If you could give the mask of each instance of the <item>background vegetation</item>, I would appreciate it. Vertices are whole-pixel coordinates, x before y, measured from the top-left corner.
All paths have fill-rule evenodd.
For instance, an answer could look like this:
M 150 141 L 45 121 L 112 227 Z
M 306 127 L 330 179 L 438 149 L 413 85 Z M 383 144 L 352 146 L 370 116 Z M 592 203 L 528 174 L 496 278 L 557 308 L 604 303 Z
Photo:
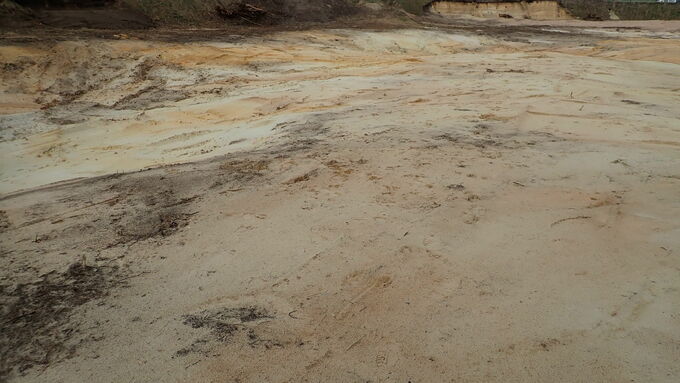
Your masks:
M 208 20 L 220 21 L 215 10 L 219 7 L 226 7 L 243 2 L 261 6 L 268 10 L 280 10 L 279 20 L 288 19 L 294 21 L 312 20 L 323 21 L 339 16 L 352 14 L 351 8 L 348 4 L 363 2 L 381 3 L 402 8 L 408 12 L 422 15 L 424 7 L 433 0 L 0 0 L 0 11 L 17 13 L 18 5 L 33 7 L 46 5 L 53 6 L 101 6 L 115 3 L 123 4 L 138 10 L 158 23 L 181 24 L 191 24 L 204 22 Z M 652 3 L 639 3 L 628 0 L 557 0 L 576 17 L 588 20 L 608 20 L 611 11 L 621 19 L 680 19 L 680 4 Z M 507 1 L 521 1 L 519 0 L 503 0 Z
M 621 19 L 628 20 L 636 19 L 640 20 L 651 19 L 660 19 L 665 20 L 680 19 L 680 3 L 673 4 L 667 3 L 638 3 L 624 2 L 608 1 L 609 8 Z

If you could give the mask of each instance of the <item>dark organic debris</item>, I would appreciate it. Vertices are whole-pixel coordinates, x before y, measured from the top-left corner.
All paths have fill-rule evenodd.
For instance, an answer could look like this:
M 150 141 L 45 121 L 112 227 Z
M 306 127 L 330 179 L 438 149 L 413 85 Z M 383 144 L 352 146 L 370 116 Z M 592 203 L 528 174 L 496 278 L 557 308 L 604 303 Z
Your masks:
M 228 329 L 237 325 L 267 318 L 273 318 L 265 309 L 252 306 L 247 307 L 227 308 L 216 311 L 204 311 L 198 314 L 185 315 L 183 323 L 194 328 L 209 328 L 217 335 L 223 334 L 223 330 Z
M 621 102 L 628 104 L 635 105 L 639 105 L 643 103 L 637 101 L 626 99 L 621 100 Z
M 312 178 L 316 177 L 318 174 L 318 169 L 313 170 L 299 176 L 293 178 L 283 183 L 286 184 L 294 184 L 296 183 L 309 181 Z
M 143 210 L 132 220 L 133 222 L 118 226 L 119 243 L 125 243 L 133 241 L 141 241 L 152 238 L 159 237 L 167 237 L 173 234 L 188 224 L 192 214 L 181 212 L 175 209 L 166 209 L 158 212 Z
M 434 137 L 435 139 L 440 140 L 448 141 L 453 143 L 457 143 L 463 145 L 470 145 L 482 149 L 486 148 L 487 146 L 494 147 L 499 147 L 504 145 L 500 141 L 489 135 L 482 136 L 476 132 L 473 136 L 465 135 L 455 135 L 446 133 Z
M 219 167 L 220 173 L 215 182 L 219 185 L 229 184 L 233 186 L 238 186 L 249 183 L 262 177 L 269 168 L 270 159 L 264 159 L 253 160 L 247 159 L 235 159 L 222 163 Z
M 196 314 L 192 314 L 183 316 L 183 323 L 188 326 L 195 329 L 205 328 L 210 330 L 210 336 L 200 338 L 187 347 L 183 348 L 176 352 L 175 356 L 183 356 L 193 353 L 205 353 L 207 345 L 212 341 L 227 342 L 238 332 L 245 331 L 249 340 L 249 344 L 253 347 L 260 344 L 264 344 L 268 348 L 279 343 L 273 341 L 260 339 L 252 329 L 248 327 L 248 323 L 258 321 L 264 319 L 275 318 L 264 309 L 253 306 L 228 308 L 213 311 L 207 310 Z
M 0 210 L 0 233 L 4 231 L 9 228 L 10 228 L 11 224 L 11 223 L 7 214 L 4 210 Z
M 129 109 L 134 110 L 149 110 L 165 106 L 167 103 L 180 101 L 185 99 L 189 96 L 185 92 L 178 90 L 170 90 L 157 86 L 148 86 L 134 93 L 128 94 L 113 104 L 113 108 L 119 110 Z M 136 76 L 146 76 L 143 72 L 149 70 L 145 68 L 140 68 L 140 72 L 137 73 Z
M 131 242 L 141 241 L 153 238 L 162 238 L 170 236 L 189 224 L 191 217 L 196 214 L 188 210 L 195 201 L 199 199 L 200 195 L 187 195 L 170 187 L 159 190 L 159 186 L 147 185 L 135 183 L 131 185 L 121 186 L 119 192 L 127 198 L 116 218 L 112 216 L 110 223 L 115 224 L 116 236 L 116 241 L 108 246 L 109 247 Z M 146 192 L 134 197 L 130 197 L 130 190 L 133 187 Z
M 613 161 L 610 163 L 615 164 L 619 164 L 625 167 L 630 167 L 630 166 L 625 160 L 621 159 L 617 159 Z
M 527 73 L 527 71 L 523 69 L 517 69 L 501 70 L 503 71 L 487 68 L 486 71 L 488 73 Z
M 0 301 L 2 308 L 0 312 L 0 382 L 15 373 L 22 374 L 34 366 L 43 365 L 68 358 L 73 355 L 77 344 L 86 339 L 86 335 L 80 334 L 77 324 L 70 320 L 73 310 L 93 300 L 106 296 L 111 288 L 121 285 L 120 270 L 116 267 L 102 266 L 88 266 L 81 263 L 71 265 L 65 272 L 59 273 L 55 271 L 44 275 L 36 282 L 27 284 L 9 285 L 0 285 Z

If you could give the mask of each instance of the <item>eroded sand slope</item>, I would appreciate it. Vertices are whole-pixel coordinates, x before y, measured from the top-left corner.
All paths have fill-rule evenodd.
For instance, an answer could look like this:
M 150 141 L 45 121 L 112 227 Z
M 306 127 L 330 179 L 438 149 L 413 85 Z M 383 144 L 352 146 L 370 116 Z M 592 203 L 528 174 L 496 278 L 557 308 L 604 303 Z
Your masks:
M 549 20 L 571 19 L 573 18 L 565 8 L 560 5 L 558 1 L 553 0 L 547 1 L 538 1 L 502 2 L 504 1 L 479 3 L 473 2 L 466 2 L 444 1 L 435 1 L 427 7 L 429 11 L 446 16 L 467 17 L 496 18 L 500 17 L 522 19 Z
M 131 40 L 88 40 L 2 45 L 0 176 L 4 196 L 0 202 L 3 326 L 1 374 L 16 381 L 91 381 L 282 382 L 315 381 L 596 382 L 633 381 L 676 382 L 680 377 L 680 197 L 680 41 L 676 34 L 639 31 L 547 31 L 536 28 L 495 37 L 431 30 L 289 32 L 224 42 L 167 43 Z M 98 175 L 103 177 L 40 187 L 51 182 Z M 155 170 L 115 175 L 152 166 Z

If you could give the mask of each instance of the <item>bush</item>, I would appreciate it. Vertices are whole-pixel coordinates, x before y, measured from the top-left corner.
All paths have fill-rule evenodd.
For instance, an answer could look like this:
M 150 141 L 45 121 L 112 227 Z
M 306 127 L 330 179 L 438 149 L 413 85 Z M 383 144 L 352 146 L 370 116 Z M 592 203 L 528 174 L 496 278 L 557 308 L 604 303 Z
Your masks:
M 407 11 L 416 14 L 422 14 L 424 7 L 428 4 L 432 2 L 431 0 L 398 0 L 399 5 Z
M 577 18 L 587 20 L 609 20 L 609 10 L 607 1 L 603 0 L 559 0 L 560 4 L 568 10 L 570 14 Z
M 680 19 L 680 4 L 664 3 L 635 3 L 610 1 L 608 4 L 611 10 L 620 18 L 626 20 L 648 20 L 653 19 L 672 20 Z

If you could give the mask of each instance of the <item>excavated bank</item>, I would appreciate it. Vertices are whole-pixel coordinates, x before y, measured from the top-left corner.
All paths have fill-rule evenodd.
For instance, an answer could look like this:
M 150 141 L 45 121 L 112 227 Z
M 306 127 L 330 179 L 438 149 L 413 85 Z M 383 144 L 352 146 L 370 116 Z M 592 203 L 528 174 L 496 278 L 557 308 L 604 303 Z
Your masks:
M 427 11 L 446 16 L 466 16 L 486 18 L 506 18 L 548 20 L 573 19 L 570 13 L 556 1 L 552 0 L 538 1 L 485 1 L 481 2 L 471 1 L 443 0 L 441 1 L 435 1 L 426 7 Z

